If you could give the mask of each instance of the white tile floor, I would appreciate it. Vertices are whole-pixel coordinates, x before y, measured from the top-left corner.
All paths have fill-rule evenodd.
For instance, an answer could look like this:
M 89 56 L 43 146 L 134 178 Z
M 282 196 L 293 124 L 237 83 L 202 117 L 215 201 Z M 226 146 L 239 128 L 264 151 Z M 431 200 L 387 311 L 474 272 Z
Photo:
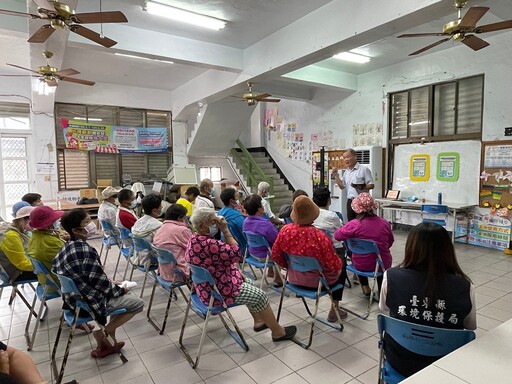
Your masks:
M 70 358 L 66 370 L 65 380 L 77 379 L 81 384 L 152 383 L 261 383 L 297 384 L 304 383 L 376 383 L 378 358 L 376 319 L 379 310 L 375 304 L 368 320 L 361 320 L 349 315 L 342 333 L 321 324 L 317 330 L 310 350 L 304 350 L 292 342 L 272 343 L 269 330 L 256 334 L 252 329 L 251 317 L 245 306 L 234 309 L 233 314 L 245 335 L 250 350 L 246 353 L 228 336 L 219 320 L 214 318 L 209 325 L 208 335 L 199 367 L 195 370 L 187 363 L 178 346 L 178 338 L 183 315 L 184 301 L 181 297 L 177 306 L 172 306 L 165 334 L 160 336 L 147 321 L 145 312 L 136 316 L 119 331 L 117 338 L 126 342 L 124 352 L 129 361 L 123 366 L 116 355 L 95 361 L 89 354 L 95 342 L 92 337 L 79 331 L 73 341 Z M 512 317 L 512 258 L 499 251 L 460 244 L 456 244 L 456 250 L 460 265 L 475 283 L 478 323 L 477 335 L 481 335 Z M 24 325 L 29 311 L 18 299 L 12 307 L 8 305 L 9 292 L 5 289 L 0 302 L 0 340 L 25 351 Z M 51 380 L 50 357 L 60 314 L 60 300 L 52 300 L 48 317 L 41 325 L 33 351 L 29 352 L 45 377 Z M 305 339 L 308 334 L 307 316 L 299 298 L 286 298 L 281 323 L 298 325 L 298 338 Z M 360 295 L 360 287 L 345 290 L 343 304 L 359 311 L 363 310 L 366 303 Z M 193 347 L 198 345 L 200 329 L 197 325 L 202 321 L 194 314 L 186 332 L 186 344 Z M 395 231 L 395 243 L 392 249 L 395 265 L 403 258 L 406 232 Z M 158 289 L 152 313 L 161 318 L 167 298 Z M 280 296 L 270 289 L 267 293 L 276 312 Z M 117 254 L 111 250 L 106 270 L 112 274 Z M 328 299 L 323 299 L 320 306 L 323 313 L 329 308 Z M 30 288 L 24 287 L 25 296 L 31 297 Z M 144 297 L 149 302 L 150 289 L 146 289 Z M 142 276 L 136 274 L 135 280 L 142 284 Z M 65 343 L 61 343 L 60 357 Z M 92 243 L 100 246 L 99 239 Z

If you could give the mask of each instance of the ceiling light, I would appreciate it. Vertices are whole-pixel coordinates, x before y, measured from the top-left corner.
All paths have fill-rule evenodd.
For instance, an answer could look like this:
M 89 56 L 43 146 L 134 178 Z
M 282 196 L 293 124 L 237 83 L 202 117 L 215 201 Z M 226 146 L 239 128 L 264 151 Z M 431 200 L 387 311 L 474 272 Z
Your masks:
M 219 30 L 224 28 L 227 22 L 223 20 L 208 16 L 192 12 L 157 2 L 148 0 L 144 3 L 143 10 L 147 11 L 148 13 L 191 24 L 215 30 Z
M 56 87 L 50 87 L 46 82 L 44 79 L 38 79 L 34 80 L 38 83 L 35 84 L 36 87 L 36 91 L 38 95 L 42 95 L 44 96 L 49 95 L 54 92 Z
M 117 53 L 116 51 L 115 55 L 126 57 L 139 59 L 144 60 L 148 60 L 153 61 L 166 63 L 170 64 L 174 64 L 174 62 L 166 60 L 157 59 L 144 57 L 143 56 L 139 56 L 127 54 Z
M 343 52 L 333 56 L 333 58 L 335 58 L 341 60 L 352 62 L 363 64 L 369 62 L 371 58 L 367 56 L 350 52 Z
M 102 118 L 92 118 L 78 117 L 74 117 L 73 120 L 85 121 L 92 122 L 98 122 L 102 121 Z

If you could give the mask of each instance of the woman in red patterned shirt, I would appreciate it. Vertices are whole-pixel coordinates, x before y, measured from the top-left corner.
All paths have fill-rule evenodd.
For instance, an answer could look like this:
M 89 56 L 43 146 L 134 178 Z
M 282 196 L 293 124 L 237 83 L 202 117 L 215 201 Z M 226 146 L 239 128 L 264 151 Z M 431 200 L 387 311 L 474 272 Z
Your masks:
M 272 259 L 283 268 L 287 268 L 288 264 L 285 257 L 285 253 L 297 256 L 307 256 L 316 258 L 322 267 L 325 276 L 330 286 L 339 283 L 344 284 L 341 280 L 342 261 L 335 251 L 332 241 L 326 233 L 316 228 L 312 224 L 319 215 L 319 208 L 308 196 L 298 196 L 293 203 L 291 217 L 293 223 L 287 225 L 282 228 L 272 248 Z M 313 272 L 300 272 L 289 270 L 288 279 L 291 283 L 316 290 L 318 286 L 318 274 Z M 332 322 L 337 322 L 336 309 L 343 320 L 348 314 L 338 306 L 343 292 L 342 288 L 332 292 L 334 305 L 329 312 L 327 321 Z

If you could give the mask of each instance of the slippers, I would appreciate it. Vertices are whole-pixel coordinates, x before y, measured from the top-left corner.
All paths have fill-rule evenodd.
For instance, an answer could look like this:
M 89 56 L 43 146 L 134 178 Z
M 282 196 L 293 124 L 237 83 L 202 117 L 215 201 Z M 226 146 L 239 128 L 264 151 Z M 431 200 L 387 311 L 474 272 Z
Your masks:
M 295 335 L 297 331 L 297 327 L 293 325 L 289 326 L 284 327 L 285 333 L 286 334 L 280 337 L 272 337 L 272 339 L 275 343 L 276 342 L 284 341 L 292 339 Z
M 266 324 L 262 324 L 262 325 L 258 327 L 254 327 L 253 330 L 256 332 L 260 332 L 266 329 L 268 329 L 268 326 Z
M 87 333 L 91 333 L 95 328 L 95 325 L 93 324 L 84 323 L 76 326 L 76 329 L 84 331 Z
M 118 353 L 120 349 L 124 348 L 125 342 L 120 341 L 122 342 L 117 342 L 114 347 L 101 348 L 97 348 L 91 352 L 91 357 L 96 358 L 103 358 L 112 354 Z
M 283 286 L 283 282 L 275 282 L 272 284 L 274 288 L 282 288 Z

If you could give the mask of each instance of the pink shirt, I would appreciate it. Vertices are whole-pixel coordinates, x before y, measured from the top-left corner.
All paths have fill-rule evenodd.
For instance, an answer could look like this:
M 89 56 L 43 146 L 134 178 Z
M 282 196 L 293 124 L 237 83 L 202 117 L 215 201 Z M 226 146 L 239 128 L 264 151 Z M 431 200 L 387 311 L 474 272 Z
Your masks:
M 375 241 L 379 249 L 384 265 L 386 269 L 390 268 L 392 263 L 392 257 L 390 252 L 390 248 L 395 240 L 392 232 L 390 223 L 386 220 L 377 216 L 369 216 L 361 220 L 353 219 L 335 232 L 334 237 L 337 241 L 345 240 L 349 238 L 357 238 Z M 375 268 L 375 258 L 358 258 L 356 253 L 352 255 L 352 264 L 358 269 L 362 271 L 373 271 Z
M 153 239 L 153 244 L 157 247 L 169 250 L 174 256 L 178 264 L 178 268 L 188 276 L 190 275 L 190 269 L 185 257 L 185 254 L 188 242 L 192 235 L 192 233 L 185 223 L 172 220 L 166 220 L 163 224 L 157 231 Z M 159 267 L 160 276 L 167 281 L 173 281 L 174 277 L 174 263 L 168 263 L 164 264 L 160 264 Z
M 243 283 L 243 278 L 238 268 L 238 263 L 242 258 L 239 246 L 236 244 L 230 245 L 206 235 L 192 234 L 186 250 L 186 259 L 190 264 L 205 268 L 209 271 L 217 285 L 217 286 L 227 305 L 233 304 L 238 294 Z M 206 306 L 209 302 L 211 287 L 206 282 L 195 286 L 196 292 L 201 300 Z M 221 305 L 216 299 L 215 305 Z

